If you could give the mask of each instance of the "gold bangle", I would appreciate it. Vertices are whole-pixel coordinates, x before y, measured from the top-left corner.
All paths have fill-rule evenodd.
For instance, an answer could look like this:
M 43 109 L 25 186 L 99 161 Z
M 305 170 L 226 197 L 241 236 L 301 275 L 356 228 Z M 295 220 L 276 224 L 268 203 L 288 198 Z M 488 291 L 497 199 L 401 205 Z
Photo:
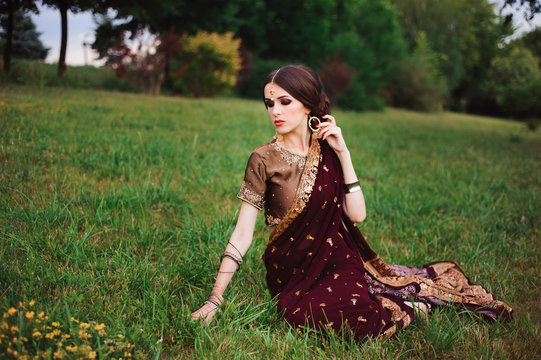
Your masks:
M 232 259 L 237 265 L 237 269 L 243 263 L 242 258 L 240 258 L 231 252 L 225 251 L 222 255 L 221 259 L 223 262 L 223 259 L 227 257 L 228 258 Z
M 360 181 L 359 180 L 355 181 L 355 182 L 347 184 L 344 185 L 345 193 L 351 193 L 359 191 L 362 189 L 360 185 Z

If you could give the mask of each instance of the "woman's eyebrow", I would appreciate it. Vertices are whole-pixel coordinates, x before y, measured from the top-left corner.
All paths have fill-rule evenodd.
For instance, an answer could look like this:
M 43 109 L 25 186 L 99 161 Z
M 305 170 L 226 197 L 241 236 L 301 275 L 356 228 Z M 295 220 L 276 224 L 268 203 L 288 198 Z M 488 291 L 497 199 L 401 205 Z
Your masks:
M 278 96 L 277 100 L 284 98 L 286 98 L 289 96 L 287 95 L 283 95 L 279 97 Z M 265 100 L 273 101 L 273 99 L 269 98 L 265 98 Z

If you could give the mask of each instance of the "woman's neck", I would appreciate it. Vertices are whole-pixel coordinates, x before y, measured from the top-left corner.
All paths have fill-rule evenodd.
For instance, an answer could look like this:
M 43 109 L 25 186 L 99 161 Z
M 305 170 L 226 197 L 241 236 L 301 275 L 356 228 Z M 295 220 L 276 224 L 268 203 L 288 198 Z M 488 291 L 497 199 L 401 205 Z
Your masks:
M 292 133 L 289 134 L 281 135 L 278 139 L 279 144 L 283 146 L 289 150 L 293 152 L 305 155 L 307 154 L 310 146 L 310 139 L 311 137 L 309 132 L 305 132 L 307 133 L 301 135 Z

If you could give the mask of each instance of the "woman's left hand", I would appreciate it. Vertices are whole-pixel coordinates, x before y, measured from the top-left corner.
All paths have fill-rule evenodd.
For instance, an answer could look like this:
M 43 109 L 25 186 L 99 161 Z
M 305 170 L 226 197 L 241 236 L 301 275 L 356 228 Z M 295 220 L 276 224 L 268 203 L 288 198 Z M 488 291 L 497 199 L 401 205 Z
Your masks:
M 330 115 L 325 115 L 321 117 L 326 120 L 320 123 L 318 127 L 319 130 L 318 135 L 322 140 L 326 140 L 333 150 L 337 153 L 339 153 L 347 151 L 347 147 L 344 139 L 342 135 L 341 128 L 336 125 L 336 121 L 334 117 Z

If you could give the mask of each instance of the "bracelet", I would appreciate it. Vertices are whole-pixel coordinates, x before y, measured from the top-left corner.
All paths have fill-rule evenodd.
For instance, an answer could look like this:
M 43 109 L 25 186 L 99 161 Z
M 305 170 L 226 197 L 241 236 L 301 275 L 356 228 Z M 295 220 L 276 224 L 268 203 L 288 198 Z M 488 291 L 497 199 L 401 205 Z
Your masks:
M 222 262 L 225 257 L 232 259 L 236 264 L 239 268 L 243 261 L 243 260 L 231 252 L 226 251 L 222 254 L 221 258 Z
M 345 193 L 351 193 L 359 191 L 362 189 L 360 185 L 360 181 L 358 180 L 356 181 L 348 184 L 344 184 Z
M 241 258 L 242 258 L 242 254 L 238 248 L 232 243 L 229 241 L 228 244 L 230 244 L 238 253 Z
M 216 292 L 212 291 L 207 299 L 204 304 L 210 304 L 215 306 L 215 308 L 217 308 L 222 304 L 224 300 L 223 296 Z

